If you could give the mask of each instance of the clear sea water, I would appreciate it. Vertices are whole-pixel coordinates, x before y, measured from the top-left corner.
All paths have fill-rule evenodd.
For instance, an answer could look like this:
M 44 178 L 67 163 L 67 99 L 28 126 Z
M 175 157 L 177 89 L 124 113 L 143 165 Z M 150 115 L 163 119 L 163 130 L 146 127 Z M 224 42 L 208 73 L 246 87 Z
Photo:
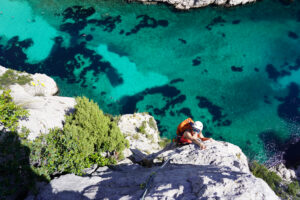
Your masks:
M 299 95 L 300 71 L 300 2 L 296 1 L 289 5 L 284 5 L 278 0 L 266 0 L 252 4 L 233 8 L 211 7 L 180 12 L 167 5 L 144 5 L 137 3 L 128 4 L 120 0 L 42 0 L 0 0 L 0 65 L 33 73 L 37 72 L 49 75 L 57 81 L 62 96 L 77 96 L 84 95 L 96 101 L 104 111 L 114 115 L 138 112 L 150 112 L 159 123 L 159 128 L 163 137 L 171 138 L 176 135 L 176 126 L 188 117 L 204 122 L 204 135 L 236 144 L 251 158 L 264 161 L 271 157 L 275 152 L 283 150 L 283 146 L 291 137 L 300 135 L 300 100 Z

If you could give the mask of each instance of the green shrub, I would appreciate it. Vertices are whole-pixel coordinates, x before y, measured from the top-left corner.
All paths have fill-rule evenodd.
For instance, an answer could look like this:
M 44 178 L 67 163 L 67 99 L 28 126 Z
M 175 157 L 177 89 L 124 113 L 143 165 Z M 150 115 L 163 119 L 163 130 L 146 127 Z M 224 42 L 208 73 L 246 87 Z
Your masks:
M 84 97 L 76 98 L 77 105 L 75 107 L 76 110 L 74 114 L 67 116 L 66 121 L 64 128 L 64 132 L 71 132 L 78 136 L 86 139 L 91 142 L 95 142 L 95 150 L 98 151 L 110 152 L 115 151 L 119 152 L 123 151 L 128 144 L 116 123 L 113 119 L 103 114 L 102 110 L 100 110 L 98 105 Z
M 105 115 L 99 108 L 97 104 L 84 97 L 80 97 L 76 99 L 75 111 L 72 115 L 66 116 L 66 121 L 63 130 L 55 129 L 51 130 L 49 134 L 42 136 L 36 140 L 32 147 L 33 150 L 31 155 L 32 163 L 37 166 L 35 170 L 38 174 L 46 176 L 49 179 L 51 175 L 64 172 L 69 173 L 81 174 L 82 169 L 89 167 L 93 164 L 98 164 L 99 166 L 103 166 L 115 163 L 115 157 L 108 157 L 108 158 L 101 156 L 101 152 L 109 152 L 118 155 L 122 158 L 122 151 L 128 146 L 128 142 L 121 133 L 115 121 L 110 117 Z
M 161 142 L 160 140 L 159 143 L 160 147 L 164 148 L 169 144 L 170 144 L 172 140 L 170 139 L 165 138 L 161 138 Z
M 134 138 L 132 139 L 138 140 L 139 138 L 139 134 L 137 133 L 132 136 Z
M 149 127 L 156 130 L 157 129 L 156 124 L 153 118 L 151 116 L 148 122 L 149 126 Z
M 275 193 L 283 199 L 291 199 L 289 198 L 295 199 L 296 195 L 298 191 L 299 193 L 300 189 L 298 182 L 295 181 L 289 184 L 287 184 L 274 172 L 269 171 L 265 166 L 255 161 L 253 161 L 250 165 L 250 169 L 253 174 L 254 175 L 259 178 L 262 178 L 264 181 L 268 182 L 267 183 Z
M 261 178 L 268 183 L 268 184 L 272 189 L 272 190 L 276 191 L 276 189 L 282 181 L 282 179 L 274 172 L 269 171 L 265 166 L 258 163 L 258 162 L 255 161 L 250 164 L 250 169 L 254 176 Z
M 25 110 L 19 106 L 18 106 L 14 103 L 12 98 L 10 94 L 11 91 L 9 90 L 4 90 L 2 94 L 0 96 L 0 114 L 1 112 L 0 119 L 0 125 L 4 126 L 4 129 L 9 130 L 13 132 L 16 131 L 16 130 L 18 126 L 18 120 L 23 117 L 27 117 L 28 115 L 28 111 Z
M 14 70 L 8 69 L 5 73 L 0 76 L 0 89 L 3 88 L 5 88 L 10 85 L 14 84 L 18 83 L 16 84 L 24 85 L 32 81 L 32 77 L 31 79 L 30 75 L 20 75 L 20 72 Z
M 18 125 L 18 121 L 20 118 L 28 116 L 28 112 L 14 103 L 10 94 L 10 90 L 5 90 L 0 96 L 0 125 L 5 127 L 0 130 L 0 199 L 21 199 L 27 194 L 28 190 L 33 189 L 35 184 L 36 180 L 44 180 L 38 176 L 32 171 L 29 160 L 30 150 L 26 144 L 25 146 L 23 140 L 29 135 L 29 130 L 23 127 L 22 128 L 19 134 L 16 132 Z
M 298 182 L 296 181 L 294 181 L 288 185 L 287 189 L 287 193 L 292 196 L 295 197 L 297 194 L 298 193 L 300 192 L 300 187 Z
M 154 138 L 152 134 L 150 134 L 146 133 L 146 138 L 152 141 L 153 144 L 154 142 Z
M 138 133 L 139 132 L 143 134 L 146 134 L 146 126 L 147 122 L 145 121 L 143 121 L 141 125 L 138 129 Z

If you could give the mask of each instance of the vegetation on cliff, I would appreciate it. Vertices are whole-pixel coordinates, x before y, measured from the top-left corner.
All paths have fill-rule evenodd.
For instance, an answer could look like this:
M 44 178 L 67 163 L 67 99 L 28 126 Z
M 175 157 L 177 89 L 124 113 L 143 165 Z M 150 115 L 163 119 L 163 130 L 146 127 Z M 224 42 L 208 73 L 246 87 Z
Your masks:
M 0 96 L 0 164 L 0 199 L 21 199 L 26 193 L 34 184 L 36 177 L 31 168 L 29 161 L 29 157 L 30 149 L 22 144 L 17 131 L 18 124 L 18 120 L 28 116 L 28 112 L 19 106 L 14 103 L 10 94 L 10 90 L 4 90 Z M 24 135 L 23 128 L 21 132 L 20 130 L 20 135 Z
M 28 116 L 28 112 L 15 104 L 12 100 L 9 91 L 4 91 L 0 98 L 0 110 L 2 111 L 0 117 L 2 128 L 0 136 L 0 175 L 0 199 L 25 197 L 28 190 L 33 190 L 36 180 L 49 180 L 55 176 L 64 173 L 69 173 L 82 174 L 82 170 L 95 164 L 102 166 L 113 164 L 122 157 L 122 151 L 128 146 L 128 142 L 120 131 L 114 119 L 110 116 L 103 113 L 99 108 L 97 104 L 84 97 L 80 97 L 76 98 L 77 105 L 72 113 L 66 116 L 65 124 L 63 129 L 52 129 L 49 134 L 40 136 L 33 141 L 26 140 L 30 130 L 23 128 L 17 130 L 19 118 Z
M 15 132 L 18 126 L 18 122 L 19 118 L 28 116 L 28 111 L 27 111 L 23 109 L 19 106 L 14 103 L 10 94 L 11 91 L 9 90 L 4 90 L 0 96 L 0 126 L 3 126 L 3 131 L 8 131 Z
M 7 88 L 7 86 L 15 84 L 24 85 L 30 82 L 32 79 L 29 74 L 21 74 L 21 72 L 9 69 L 8 68 L 0 77 L 0 89 Z
M 77 104 L 76 104 L 74 113 L 67 116 L 63 130 L 55 129 L 51 130 L 49 134 L 40 136 L 31 146 L 32 151 L 31 155 L 31 159 L 35 167 L 35 171 L 40 175 L 44 175 L 48 180 L 53 175 L 63 173 L 69 173 L 82 174 L 82 170 L 94 164 L 101 166 L 103 166 L 115 163 L 116 159 L 120 158 L 124 149 L 128 146 L 128 142 L 120 131 L 115 121 L 110 117 L 104 114 L 99 108 L 97 104 L 84 97 L 78 97 L 76 100 Z
M 254 176 L 255 176 L 264 180 L 271 188 L 275 193 L 283 199 L 288 199 L 292 198 L 293 199 L 297 198 L 296 196 L 300 191 L 299 183 L 296 181 L 291 182 L 293 183 L 284 183 L 282 179 L 274 172 L 270 171 L 263 165 L 255 161 L 254 161 L 250 163 L 250 169 Z

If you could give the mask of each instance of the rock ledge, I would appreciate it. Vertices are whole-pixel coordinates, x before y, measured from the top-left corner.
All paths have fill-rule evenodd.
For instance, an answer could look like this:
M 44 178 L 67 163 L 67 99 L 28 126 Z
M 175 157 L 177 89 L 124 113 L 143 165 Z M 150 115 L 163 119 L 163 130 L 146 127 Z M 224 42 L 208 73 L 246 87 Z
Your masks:
M 177 9 L 183 10 L 187 10 L 193 8 L 198 8 L 207 6 L 211 5 L 224 6 L 230 7 L 239 5 L 243 5 L 247 3 L 257 2 L 255 1 L 257 0 L 136 0 L 134 1 L 139 1 L 144 3 L 147 4 L 151 4 L 159 2 L 167 3 L 172 5 Z

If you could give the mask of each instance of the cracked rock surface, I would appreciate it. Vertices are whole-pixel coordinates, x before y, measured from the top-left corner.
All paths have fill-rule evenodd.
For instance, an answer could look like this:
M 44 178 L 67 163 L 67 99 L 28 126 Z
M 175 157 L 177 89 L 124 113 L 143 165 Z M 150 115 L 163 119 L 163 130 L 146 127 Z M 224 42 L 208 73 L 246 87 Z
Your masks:
M 161 169 L 162 165 L 149 168 L 145 168 L 136 164 L 121 164 L 112 168 L 104 167 L 99 168 L 89 176 L 80 177 L 73 174 L 67 174 L 53 180 L 47 185 L 42 188 L 36 199 L 44 200 L 65 199 L 121 199 L 126 200 L 139 199 L 143 194 L 145 186 L 151 175 L 153 176 L 148 192 L 145 197 L 146 200 L 171 199 L 194 199 L 209 200 L 222 199 L 275 200 L 279 199 L 266 183 L 261 179 L 255 177 L 249 172 L 247 160 L 239 147 L 229 143 L 216 141 L 212 142 L 206 141 L 205 144 L 208 149 L 202 150 L 197 146 L 193 144 L 176 148 L 172 150 L 165 151 L 157 156 L 165 160 L 172 156 L 168 163 Z

